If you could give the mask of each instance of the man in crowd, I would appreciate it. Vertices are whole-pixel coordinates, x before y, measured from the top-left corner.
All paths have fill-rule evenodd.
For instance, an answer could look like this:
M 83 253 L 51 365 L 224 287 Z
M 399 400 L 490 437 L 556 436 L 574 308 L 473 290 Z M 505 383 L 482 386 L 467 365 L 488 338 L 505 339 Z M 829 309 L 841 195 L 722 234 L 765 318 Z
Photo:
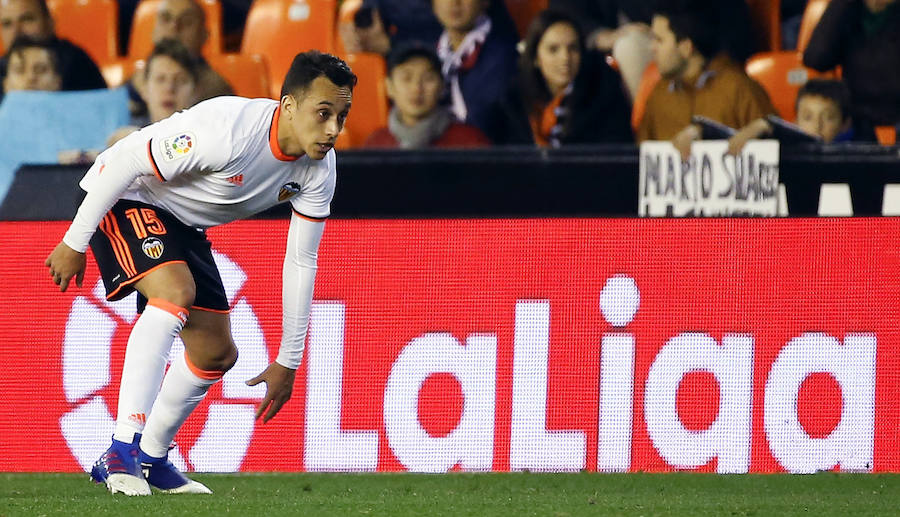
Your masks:
M 693 116 L 703 116 L 731 127 L 740 128 L 775 111 L 764 89 L 744 72 L 743 67 L 734 61 L 722 48 L 721 24 L 717 23 L 718 15 L 709 0 L 687 0 L 672 3 L 659 10 L 652 18 L 653 52 L 662 77 L 648 98 L 645 114 L 638 129 L 638 140 L 671 140 L 685 158 L 689 155 L 691 142 L 702 136 L 701 128 L 691 123 Z

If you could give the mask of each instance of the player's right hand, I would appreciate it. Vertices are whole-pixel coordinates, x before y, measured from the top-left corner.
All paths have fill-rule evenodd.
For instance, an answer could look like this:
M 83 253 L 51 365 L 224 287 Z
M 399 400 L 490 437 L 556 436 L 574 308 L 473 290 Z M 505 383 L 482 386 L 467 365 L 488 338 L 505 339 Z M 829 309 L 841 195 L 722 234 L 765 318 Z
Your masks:
M 60 285 L 60 291 L 65 293 L 72 278 L 75 277 L 77 286 L 81 288 L 86 268 L 86 261 L 85 254 L 74 250 L 61 241 L 45 261 L 45 265 L 48 266 L 50 274 L 55 284 Z

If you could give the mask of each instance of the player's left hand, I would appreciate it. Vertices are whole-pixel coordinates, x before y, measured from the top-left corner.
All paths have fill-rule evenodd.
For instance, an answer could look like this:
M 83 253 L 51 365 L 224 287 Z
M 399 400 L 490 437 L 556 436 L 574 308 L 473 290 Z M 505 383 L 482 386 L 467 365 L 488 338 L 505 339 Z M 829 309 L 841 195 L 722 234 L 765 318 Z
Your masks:
M 265 396 L 257 408 L 255 419 L 259 419 L 264 413 L 263 422 L 267 422 L 273 418 L 290 398 L 292 393 L 296 370 L 290 369 L 273 361 L 261 374 L 245 382 L 251 387 L 265 381 L 267 387 Z

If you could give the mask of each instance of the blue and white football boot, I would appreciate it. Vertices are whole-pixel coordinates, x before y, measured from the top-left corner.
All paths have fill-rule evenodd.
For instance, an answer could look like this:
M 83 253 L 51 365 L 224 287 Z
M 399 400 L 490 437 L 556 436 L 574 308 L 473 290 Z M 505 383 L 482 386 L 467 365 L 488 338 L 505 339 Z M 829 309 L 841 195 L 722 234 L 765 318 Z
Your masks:
M 149 485 L 163 493 L 176 494 L 212 494 L 211 490 L 203 484 L 188 478 L 168 459 L 168 455 L 158 458 L 150 456 L 143 451 L 139 450 L 140 465 Z
M 91 479 L 97 483 L 105 483 L 111 493 L 122 493 L 129 496 L 144 495 L 151 495 L 151 489 L 143 474 L 139 459 L 139 450 L 138 445 L 142 435 L 136 433 L 131 444 L 113 439 L 110 447 L 94 464 L 91 471 Z

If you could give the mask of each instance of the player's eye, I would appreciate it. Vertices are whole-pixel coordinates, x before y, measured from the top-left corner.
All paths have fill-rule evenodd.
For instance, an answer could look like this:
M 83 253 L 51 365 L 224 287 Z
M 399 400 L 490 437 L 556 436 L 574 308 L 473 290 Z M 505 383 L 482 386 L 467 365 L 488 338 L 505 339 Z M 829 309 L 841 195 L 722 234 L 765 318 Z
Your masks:
M 327 110 L 320 110 L 318 113 L 319 117 L 322 121 L 327 121 L 330 116 L 330 112 Z

